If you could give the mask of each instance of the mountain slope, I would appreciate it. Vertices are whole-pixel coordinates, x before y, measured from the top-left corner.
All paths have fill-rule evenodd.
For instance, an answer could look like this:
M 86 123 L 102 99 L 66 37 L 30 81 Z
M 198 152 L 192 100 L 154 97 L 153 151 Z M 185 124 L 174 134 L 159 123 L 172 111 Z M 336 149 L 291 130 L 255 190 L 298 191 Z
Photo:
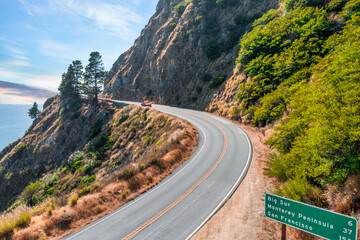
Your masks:
M 59 236 L 85 224 L 117 208 L 158 183 L 178 166 L 189 158 L 197 144 L 197 132 L 189 123 L 171 116 L 156 111 L 150 108 L 110 104 L 105 102 L 95 103 L 80 99 L 73 101 L 64 100 L 55 96 L 47 101 L 41 114 L 35 121 L 24 136 L 0 152 L 0 193 L 7 193 L 0 196 L 0 206 L 2 211 L 7 209 L 8 213 L 0 215 L 0 239 L 21 239 L 29 233 L 35 239 Z
M 237 52 L 237 43 L 241 35 L 251 28 L 251 22 L 269 9 L 277 7 L 277 0 L 252 1 L 244 0 L 227 0 L 223 1 L 209 0 L 204 1 L 194 0 L 183 1 L 177 0 L 160 0 L 157 6 L 156 12 L 142 31 L 140 36 L 129 50 L 120 56 L 110 71 L 111 80 L 105 90 L 106 94 L 119 99 L 138 100 L 146 99 L 170 105 L 185 106 L 204 109 L 216 94 L 218 86 L 232 73 Z

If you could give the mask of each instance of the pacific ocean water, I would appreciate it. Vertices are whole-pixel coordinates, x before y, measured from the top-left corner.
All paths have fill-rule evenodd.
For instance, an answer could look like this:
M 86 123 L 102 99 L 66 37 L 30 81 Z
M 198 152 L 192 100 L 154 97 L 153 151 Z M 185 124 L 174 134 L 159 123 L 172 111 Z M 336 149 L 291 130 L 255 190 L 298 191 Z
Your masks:
M 28 111 L 33 105 L 14 105 L 0 104 L 0 152 L 4 148 L 11 143 L 24 136 L 25 132 L 29 128 L 33 121 L 28 115 Z M 39 105 L 39 109 L 42 110 L 42 106 Z

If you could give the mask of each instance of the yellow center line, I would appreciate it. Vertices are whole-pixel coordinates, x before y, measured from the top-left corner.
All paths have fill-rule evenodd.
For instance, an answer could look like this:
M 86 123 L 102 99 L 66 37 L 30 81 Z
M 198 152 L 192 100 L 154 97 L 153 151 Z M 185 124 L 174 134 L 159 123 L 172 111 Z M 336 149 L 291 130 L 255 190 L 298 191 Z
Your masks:
M 188 113 L 185 114 L 191 115 L 209 122 L 214 125 L 222 132 L 224 139 L 224 146 L 220 155 L 216 162 L 208 172 L 194 185 L 189 189 L 181 196 L 176 200 L 160 212 L 152 218 L 125 237 L 121 240 L 127 240 L 133 237 L 148 226 L 158 219 L 175 206 L 187 196 L 203 182 L 216 168 L 218 166 L 226 152 L 228 141 L 227 137 L 224 131 L 220 126 L 213 122 L 202 117 L 201 117 Z

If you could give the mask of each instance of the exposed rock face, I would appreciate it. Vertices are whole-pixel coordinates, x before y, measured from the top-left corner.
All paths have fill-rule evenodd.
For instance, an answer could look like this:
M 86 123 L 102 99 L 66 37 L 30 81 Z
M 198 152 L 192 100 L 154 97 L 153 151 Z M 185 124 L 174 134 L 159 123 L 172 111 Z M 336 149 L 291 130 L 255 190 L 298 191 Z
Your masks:
M 243 34 L 250 29 L 252 21 L 263 13 L 278 6 L 278 0 L 224 0 L 222 5 L 213 0 L 194 1 L 172 0 L 160 0 L 157 6 L 156 12 L 142 31 L 140 36 L 129 50 L 121 55 L 115 63 L 110 71 L 111 80 L 105 89 L 105 93 L 115 98 L 140 101 L 145 99 L 165 104 L 204 109 L 212 100 L 220 94 L 219 87 L 222 81 L 215 82 L 217 77 L 224 76 L 226 80 L 231 77 L 235 64 L 238 48 L 238 41 Z M 180 2 L 184 4 L 185 11 L 173 11 Z

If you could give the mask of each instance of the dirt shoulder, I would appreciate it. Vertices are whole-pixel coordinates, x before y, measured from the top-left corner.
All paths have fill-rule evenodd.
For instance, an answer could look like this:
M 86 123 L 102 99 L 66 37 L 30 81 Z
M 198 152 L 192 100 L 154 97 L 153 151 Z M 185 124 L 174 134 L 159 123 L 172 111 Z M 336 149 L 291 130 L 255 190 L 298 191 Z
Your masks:
M 272 223 L 264 218 L 264 193 L 270 189 L 271 183 L 268 177 L 263 175 L 263 169 L 265 165 L 266 156 L 269 151 L 268 147 L 264 143 L 265 136 L 260 130 L 243 124 L 238 124 L 241 128 L 245 130 L 251 140 L 253 147 L 253 156 L 251 165 L 245 178 L 229 201 L 198 231 L 192 239 L 193 240 L 238 239 L 279 239 L 279 231 L 273 231 L 280 228 L 277 223 Z

